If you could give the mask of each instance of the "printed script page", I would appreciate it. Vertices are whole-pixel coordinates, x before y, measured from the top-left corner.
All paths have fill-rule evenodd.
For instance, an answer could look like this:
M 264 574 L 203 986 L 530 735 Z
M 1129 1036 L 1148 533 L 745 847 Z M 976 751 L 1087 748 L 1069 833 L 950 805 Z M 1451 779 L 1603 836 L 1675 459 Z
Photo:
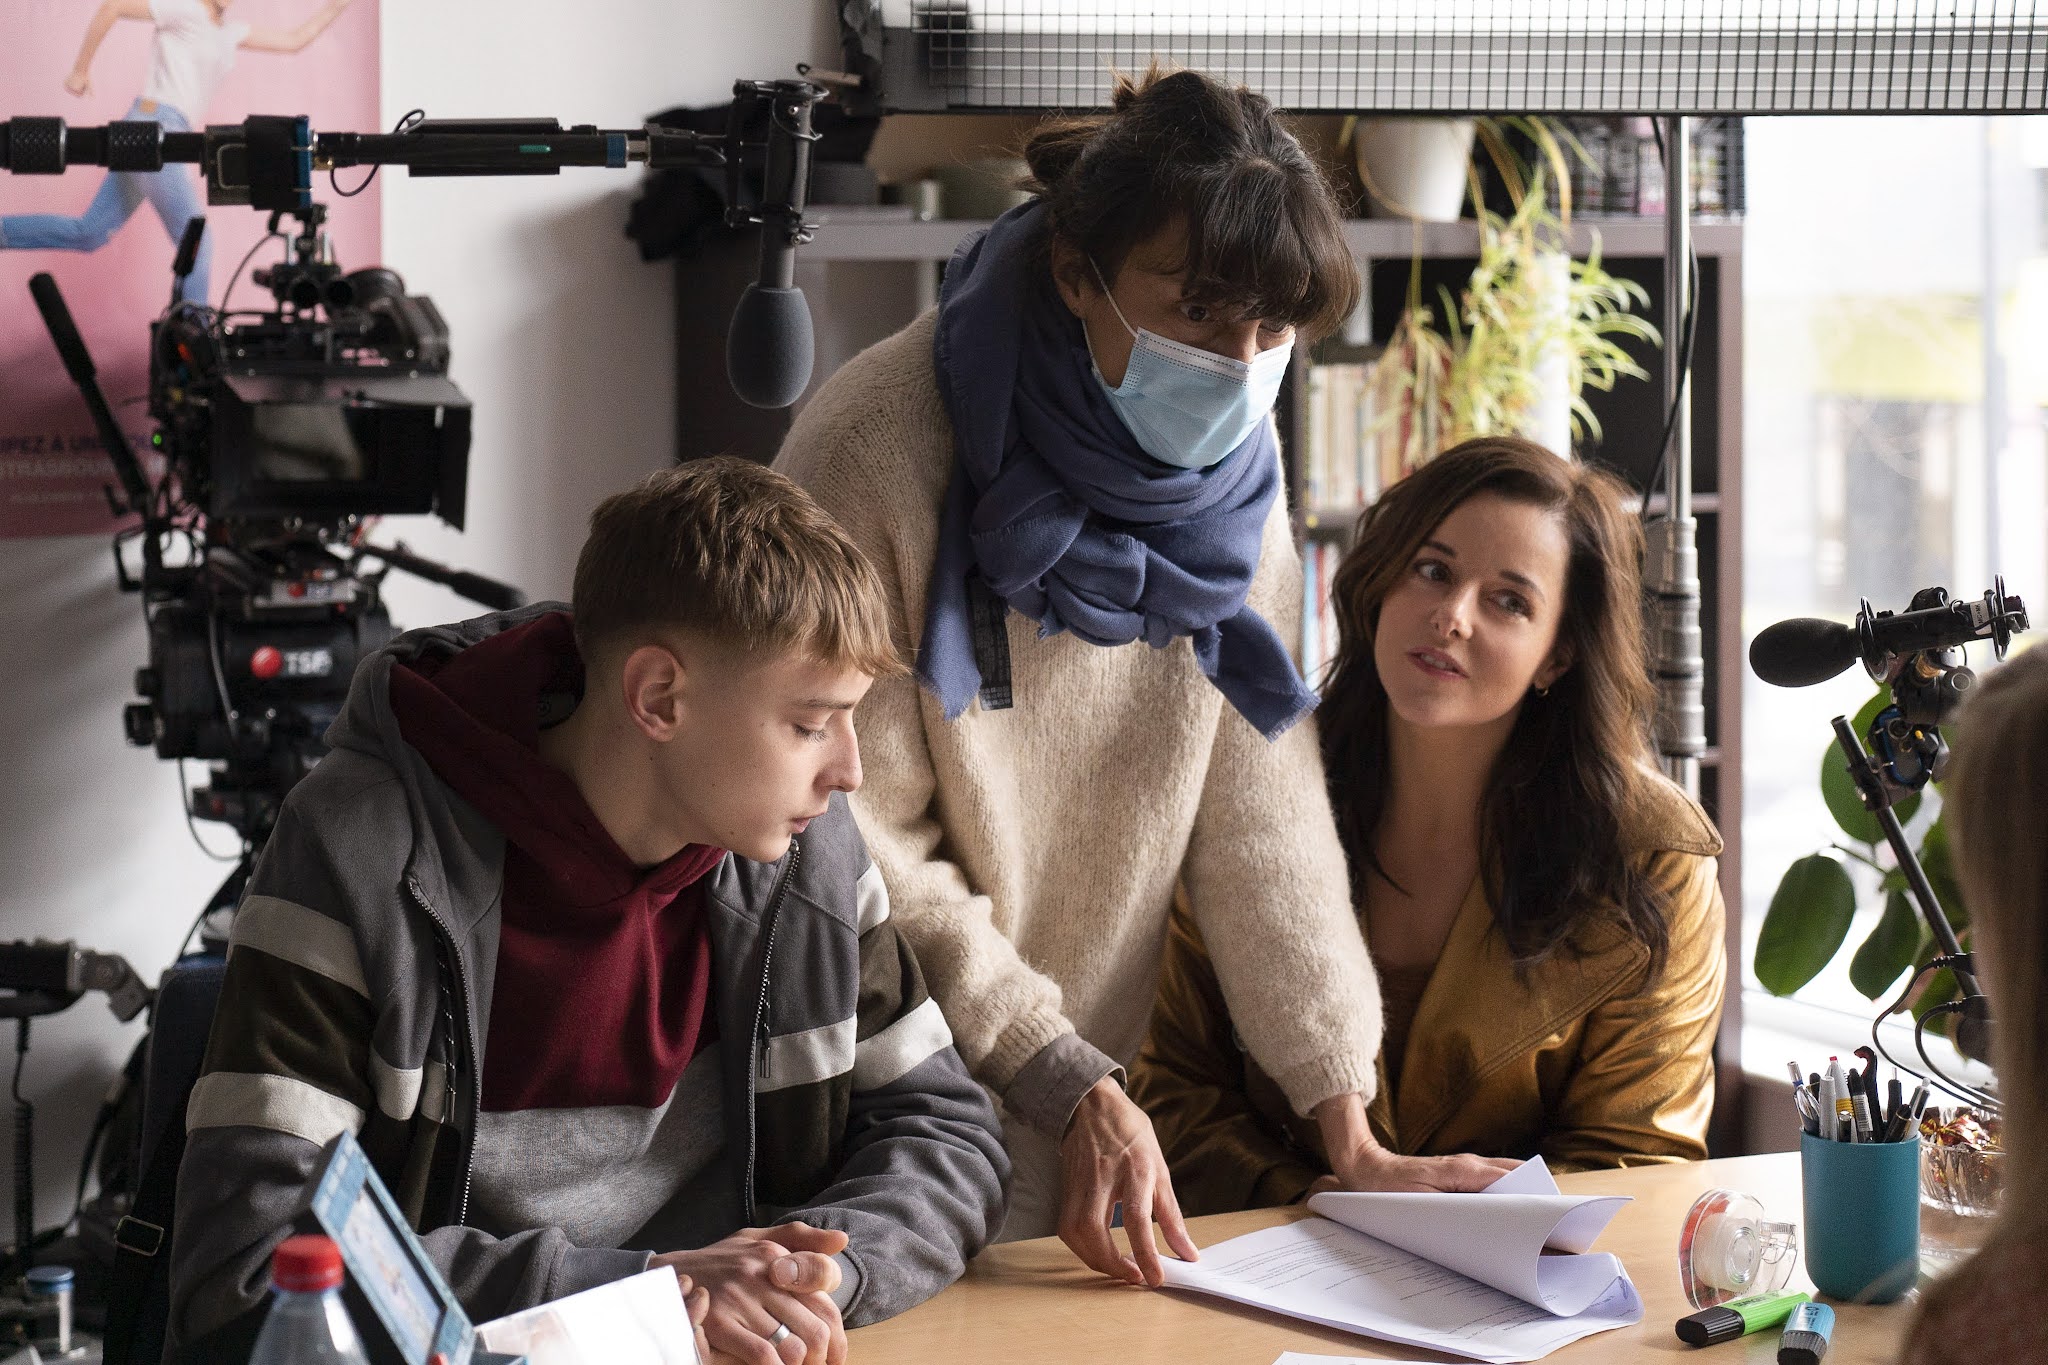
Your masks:
M 1481 1195 L 1324 1194 L 1310 1201 L 1321 1217 L 1240 1237 L 1205 1250 L 1200 1263 L 1165 1262 L 1168 1284 L 1387 1340 L 1501 1362 L 1534 1360 L 1576 1339 L 1640 1321 L 1643 1304 L 1617 1258 L 1586 1250 L 1625 1199 L 1562 1197 L 1539 1157 L 1505 1176 Z

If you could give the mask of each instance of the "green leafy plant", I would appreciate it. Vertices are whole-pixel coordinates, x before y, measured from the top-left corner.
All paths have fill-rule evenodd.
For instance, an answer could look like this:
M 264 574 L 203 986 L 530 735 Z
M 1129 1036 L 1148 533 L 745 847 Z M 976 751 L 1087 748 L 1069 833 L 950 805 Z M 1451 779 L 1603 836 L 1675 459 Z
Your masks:
M 1444 449 L 1473 436 L 1528 433 L 1544 396 L 1540 378 L 1546 364 L 1561 358 L 1574 438 L 1600 437 L 1599 423 L 1583 395 L 1587 387 L 1608 392 L 1621 377 L 1648 378 L 1623 345 L 1623 337 L 1659 344 L 1657 328 L 1632 310 L 1648 302 L 1642 287 L 1605 271 L 1597 231 L 1585 259 L 1572 259 L 1567 249 L 1570 210 L 1567 147 L 1583 158 L 1584 150 L 1541 118 L 1482 119 L 1478 139 L 1500 173 L 1514 210 L 1506 216 L 1486 208 L 1474 170 L 1468 169 L 1480 232 L 1478 261 L 1458 296 L 1441 289 L 1438 306 L 1421 299 L 1421 253 L 1412 258 L 1407 301 L 1373 374 L 1382 439 L 1394 440 L 1401 472 L 1409 472 Z M 1527 161 L 1515 154 L 1506 135 L 1519 132 L 1538 152 Z
M 1903 975 L 1920 970 L 1938 951 L 1874 815 L 1865 809 L 1839 749 L 1830 742 L 1821 756 L 1820 785 L 1823 798 L 1844 840 L 1795 861 L 1780 880 L 1759 933 L 1754 968 L 1761 984 L 1777 996 L 1791 995 L 1806 985 L 1833 960 L 1847 940 L 1857 908 L 1857 892 L 1848 864 L 1859 863 L 1879 873 L 1877 892 L 1883 907 L 1877 924 L 1856 949 L 1848 967 L 1852 986 L 1873 1001 L 1891 993 Z M 1910 795 L 1893 807 L 1910 840 L 1917 838 L 1916 855 L 1965 950 L 1970 942 L 1968 913 L 1956 877 L 1949 836 L 1937 790 L 1933 801 Z M 1911 1004 L 1915 1018 L 1959 993 L 1951 973 L 1937 972 Z M 1854 726 L 1861 736 L 1891 698 L 1882 688 L 1855 716 Z

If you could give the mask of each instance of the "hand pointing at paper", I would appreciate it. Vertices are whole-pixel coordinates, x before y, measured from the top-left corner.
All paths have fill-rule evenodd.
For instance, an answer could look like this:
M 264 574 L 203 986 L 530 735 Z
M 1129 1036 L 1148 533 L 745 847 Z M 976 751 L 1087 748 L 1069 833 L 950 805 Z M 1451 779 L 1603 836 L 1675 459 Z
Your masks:
M 1088 1267 L 1131 1283 L 1158 1287 L 1165 1282 L 1152 1230 L 1155 1217 L 1172 1251 L 1183 1260 L 1194 1261 L 1199 1255 L 1188 1233 L 1172 1187 L 1170 1173 L 1149 1117 L 1123 1091 L 1114 1078 L 1105 1078 L 1083 1096 L 1061 1144 L 1062 1204 L 1058 1225 L 1059 1236 Z M 1120 1204 L 1131 1251 L 1128 1257 L 1118 1248 L 1110 1232 L 1113 1210 Z

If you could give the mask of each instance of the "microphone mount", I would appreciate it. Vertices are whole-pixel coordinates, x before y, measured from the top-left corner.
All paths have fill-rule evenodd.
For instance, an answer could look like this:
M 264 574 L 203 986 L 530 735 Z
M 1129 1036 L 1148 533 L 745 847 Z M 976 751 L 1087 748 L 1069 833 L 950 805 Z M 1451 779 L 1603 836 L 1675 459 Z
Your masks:
M 1957 652 L 1972 641 L 1989 640 L 2002 661 L 2014 634 L 2030 627 L 2022 599 L 2007 594 L 2002 575 L 1979 601 L 1953 599 L 1938 585 L 1917 591 L 1905 612 L 1878 611 L 1863 597 L 1854 628 L 1808 617 L 1782 622 L 1759 634 L 1751 649 L 1752 667 L 1765 682 L 1800 687 L 1824 681 L 1860 660 L 1872 679 L 1891 690 L 1891 704 L 1880 709 L 1870 724 L 1868 751 L 1847 717 L 1836 715 L 1831 722 L 1836 744 L 1864 807 L 1872 814 L 1894 856 L 1899 871 L 1961 993 L 1943 1012 L 1960 1015 L 1956 1043 L 1965 1055 L 1988 1061 L 1991 1016 L 1975 975 L 1973 959 L 1963 952 L 1953 927 L 1894 810 L 1894 804 L 1939 778 L 1947 757 L 1939 727 L 1949 722 L 1976 679 Z M 1911 1000 L 1911 992 L 1885 1014 L 1895 1013 Z

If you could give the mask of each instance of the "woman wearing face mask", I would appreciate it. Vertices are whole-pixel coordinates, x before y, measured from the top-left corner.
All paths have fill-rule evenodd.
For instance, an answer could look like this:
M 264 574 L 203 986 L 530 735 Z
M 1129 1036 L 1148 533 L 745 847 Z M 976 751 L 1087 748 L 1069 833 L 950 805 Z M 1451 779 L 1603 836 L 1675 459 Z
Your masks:
M 1108 115 L 1041 128 L 1025 148 L 1038 196 L 955 253 L 937 310 L 854 360 L 823 387 L 796 423 L 777 462 L 837 517 L 890 580 L 902 635 L 917 644 L 917 680 L 878 684 L 859 713 L 867 782 L 854 804 L 882 878 L 874 913 L 892 913 L 915 946 L 962 1055 L 1003 1105 L 1015 1179 L 1008 1237 L 1060 1233 L 1088 1265 L 1135 1282 L 1161 1283 L 1152 1221 L 1179 1255 L 1192 1254 L 1156 1139 L 1119 1084 L 1144 1035 L 1176 879 L 1183 880 L 1254 1052 L 1354 1183 L 1385 1188 L 1478 1188 L 1499 1173 L 1497 1162 L 1404 1160 L 1380 1149 L 1364 1122 L 1379 1034 L 1374 976 L 1356 930 L 1312 727 L 1301 723 L 1314 704 L 1283 642 L 1298 628 L 1301 588 L 1269 413 L 1295 337 L 1329 331 L 1355 303 L 1359 284 L 1325 180 L 1262 98 L 1183 71 L 1120 84 Z M 1127 1258 L 1108 1235 L 1118 1204 L 1133 1247 Z
M 1381 980 L 1387 1030 L 1371 1127 L 1389 1151 L 1545 1157 L 1554 1170 L 1702 1158 L 1713 1091 L 1712 1047 L 1725 987 L 1724 913 L 1716 876 L 1720 840 L 1704 812 L 1653 769 L 1648 741 L 1652 701 L 1640 620 L 1640 532 L 1614 477 L 1516 438 L 1486 438 L 1452 449 L 1394 487 L 1366 515 L 1334 582 L 1341 642 L 1320 713 L 1325 764 L 1362 921 Z M 1291 1202 L 1317 1185 L 1341 1185 L 1316 1132 L 1287 1112 L 1260 1060 L 1237 1044 L 1247 1019 L 1233 992 L 1229 1011 L 1199 923 L 1176 915 L 1158 1007 L 1133 1089 L 1155 1120 L 1186 1209 L 1204 1212 Z

